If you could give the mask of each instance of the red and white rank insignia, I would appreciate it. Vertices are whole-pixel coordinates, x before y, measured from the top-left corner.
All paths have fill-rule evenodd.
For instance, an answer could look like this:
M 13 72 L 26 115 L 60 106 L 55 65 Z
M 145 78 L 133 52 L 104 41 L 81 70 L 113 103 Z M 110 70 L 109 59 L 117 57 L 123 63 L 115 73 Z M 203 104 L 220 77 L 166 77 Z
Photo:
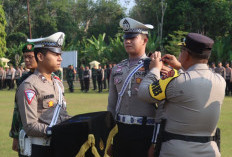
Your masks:
M 28 104 L 32 104 L 31 103 L 35 96 L 35 91 L 34 91 L 30 89 L 24 91 Z
M 59 77 L 57 76 L 53 76 L 54 78 L 60 81 L 61 81 Z

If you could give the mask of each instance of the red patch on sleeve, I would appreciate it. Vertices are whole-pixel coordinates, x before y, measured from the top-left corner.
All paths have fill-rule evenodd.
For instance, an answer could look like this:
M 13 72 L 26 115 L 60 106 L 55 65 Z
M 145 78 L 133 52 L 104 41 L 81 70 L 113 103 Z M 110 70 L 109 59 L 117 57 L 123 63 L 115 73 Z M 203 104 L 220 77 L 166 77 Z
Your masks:
M 58 76 L 54 76 L 54 78 L 60 81 L 61 81 L 59 77 Z
M 35 91 L 34 91 L 30 89 L 24 91 L 28 104 L 30 105 L 35 96 Z

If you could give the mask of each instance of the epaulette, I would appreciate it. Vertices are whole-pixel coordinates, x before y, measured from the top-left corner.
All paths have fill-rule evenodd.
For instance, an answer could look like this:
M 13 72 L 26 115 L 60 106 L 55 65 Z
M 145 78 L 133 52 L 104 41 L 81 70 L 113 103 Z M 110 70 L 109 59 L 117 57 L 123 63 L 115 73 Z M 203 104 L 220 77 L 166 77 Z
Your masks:
M 144 61 L 144 65 L 145 71 L 148 71 L 149 69 L 149 67 L 151 60 L 150 58 L 144 58 L 143 61 Z
M 123 60 L 116 65 L 117 66 L 123 66 L 123 65 L 128 63 L 128 61 L 130 60 L 126 59 L 124 60 Z
M 120 62 L 118 64 L 124 63 L 128 61 L 128 59 L 125 59 Z
M 27 76 L 29 77 L 25 79 L 24 82 L 27 83 L 34 84 L 32 83 L 37 82 L 37 75 L 33 74 L 29 75 L 31 76 Z

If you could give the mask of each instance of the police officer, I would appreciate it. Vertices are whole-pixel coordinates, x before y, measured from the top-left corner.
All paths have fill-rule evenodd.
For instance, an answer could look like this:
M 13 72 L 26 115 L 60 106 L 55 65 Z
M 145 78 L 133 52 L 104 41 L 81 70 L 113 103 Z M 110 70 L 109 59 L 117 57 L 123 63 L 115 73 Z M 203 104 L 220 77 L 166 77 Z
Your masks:
M 89 66 L 86 66 L 83 74 L 84 80 L 84 84 L 85 92 L 88 92 L 89 91 L 89 87 L 90 81 L 91 73 L 89 69 Z
M 114 157 L 144 157 L 148 155 L 148 150 L 150 146 L 151 139 L 154 126 L 155 108 L 152 103 L 147 103 L 138 99 L 137 95 L 139 86 L 146 73 L 143 62 L 143 60 L 147 58 L 145 51 L 146 45 L 148 41 L 148 30 L 153 29 L 153 25 L 143 24 L 133 19 L 129 18 L 123 18 L 120 22 L 120 27 L 122 27 L 125 33 L 124 36 L 124 45 L 125 49 L 129 56 L 129 59 L 123 60 L 118 64 L 113 67 L 111 74 L 109 86 L 108 109 L 113 115 L 117 121 L 118 127 L 118 133 L 115 137 L 113 141 L 113 145 L 112 150 Z
M 23 130 L 20 131 L 20 140 L 26 142 L 22 145 L 20 145 L 20 152 L 22 155 L 34 157 L 48 157 L 52 156 L 50 145 L 50 139 L 48 135 L 50 135 L 50 128 L 55 124 L 65 120 L 65 119 L 69 118 L 66 111 L 66 103 L 63 95 L 64 89 L 61 81 L 57 77 L 53 77 L 52 73 L 60 68 L 61 62 L 62 61 L 61 54 L 62 52 L 61 47 L 63 43 L 64 37 L 64 33 L 59 32 L 45 38 L 33 39 L 28 39 L 29 42 L 34 42 L 35 46 L 34 52 L 35 54 L 35 58 L 38 64 L 38 67 L 33 74 L 24 81 L 19 87 L 16 94 L 16 101 L 19 106 L 20 115 L 22 122 L 23 126 Z M 60 112 L 55 112 L 60 110 Z
M 37 63 L 34 56 L 34 44 L 32 43 L 27 43 L 23 46 L 22 50 L 23 54 L 23 58 L 25 63 L 26 68 L 30 69 L 30 71 L 24 74 L 18 81 L 17 86 L 18 86 L 27 78 L 32 74 L 37 67 Z M 19 105 L 15 102 L 13 114 L 12 123 L 10 131 L 9 136 L 13 138 L 13 142 L 12 147 L 13 150 L 18 151 L 18 143 L 19 133 L 22 128 L 22 123 L 20 117 L 18 106 Z
M 100 64 L 99 67 L 97 71 L 97 76 L 98 88 L 98 92 L 101 93 L 102 92 L 102 88 L 104 77 L 104 68 L 103 70 Z
M 69 65 L 68 68 L 66 77 L 69 88 L 69 91 L 72 92 L 73 92 L 73 86 L 74 76 L 75 78 L 74 70 L 72 65 Z
M 13 89 L 14 79 L 15 75 L 15 71 L 13 67 L 13 65 L 10 65 L 7 71 L 6 72 L 6 78 L 7 86 L 9 87 L 8 90 Z
M 105 64 L 103 69 L 104 71 L 103 87 L 105 90 L 107 87 L 106 83 L 107 79 L 107 66 Z
M 218 65 L 215 69 L 215 72 L 220 74 L 225 80 L 226 77 L 226 72 L 224 67 L 222 66 L 222 62 L 220 61 L 219 60 Z
M 210 68 L 214 73 L 216 68 L 216 67 L 214 62 L 211 63 L 211 68 Z
M 213 137 L 214 136 L 219 118 L 220 110 L 224 98 L 225 90 L 225 81 L 223 77 L 218 74 L 211 71 L 207 66 L 208 60 L 210 56 L 214 41 L 208 37 L 195 33 L 189 33 L 186 37 L 185 42 L 181 44 L 181 52 L 179 57 L 179 61 L 172 55 L 167 54 L 162 57 L 160 52 L 155 52 L 151 57 L 150 70 L 149 74 L 145 77 L 140 86 L 139 91 L 139 98 L 150 103 L 164 101 L 164 109 L 166 116 L 166 124 L 164 128 L 160 157 L 199 157 L 197 156 L 206 157 L 217 157 L 221 156 L 217 145 Z M 160 79 L 160 71 L 164 62 L 174 68 L 165 76 Z
M 84 90 L 84 75 L 83 77 L 84 73 L 84 67 L 85 66 L 81 65 L 78 72 L 78 76 L 80 83 L 82 93 Z
M 109 90 L 109 82 L 112 69 L 112 64 L 109 64 L 107 70 L 107 78 L 108 88 Z
M 229 65 L 229 62 L 226 62 L 225 65 L 226 79 L 225 77 L 226 83 L 226 95 L 230 95 L 230 92 L 232 87 L 230 85 L 232 81 L 232 70 Z
M 3 83 L 4 77 L 4 70 L 0 65 L 0 91 L 3 87 Z
M 91 70 L 92 78 L 93 86 L 93 90 L 96 90 L 97 88 L 96 81 L 97 83 L 97 70 L 98 70 L 95 64 L 94 66 Z
M 20 78 L 22 77 L 22 72 L 19 67 L 18 65 L 16 68 L 15 74 L 15 78 L 17 87 L 18 87 Z
M 3 87 L 4 89 L 7 88 L 7 83 L 8 83 L 6 78 L 7 74 L 7 72 L 9 68 L 8 66 L 5 66 L 4 74 Z

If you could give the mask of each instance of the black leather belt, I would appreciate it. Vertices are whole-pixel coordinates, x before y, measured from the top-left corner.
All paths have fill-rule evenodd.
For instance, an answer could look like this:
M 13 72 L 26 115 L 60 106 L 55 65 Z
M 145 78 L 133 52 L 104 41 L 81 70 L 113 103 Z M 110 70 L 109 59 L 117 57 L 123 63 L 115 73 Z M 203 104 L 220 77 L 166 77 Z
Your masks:
M 215 136 L 191 136 L 176 134 L 164 131 L 163 139 L 163 143 L 164 142 L 171 140 L 181 140 L 191 142 L 206 143 L 211 141 L 215 141 Z

